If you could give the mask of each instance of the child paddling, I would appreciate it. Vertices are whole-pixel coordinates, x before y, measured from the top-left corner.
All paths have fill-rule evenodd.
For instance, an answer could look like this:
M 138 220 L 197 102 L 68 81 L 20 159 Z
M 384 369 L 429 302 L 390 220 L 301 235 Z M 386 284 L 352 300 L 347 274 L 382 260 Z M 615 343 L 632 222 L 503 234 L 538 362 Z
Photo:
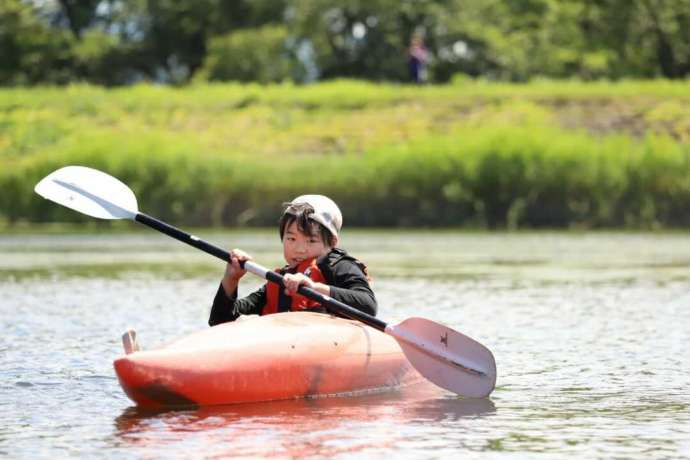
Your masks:
M 284 276 L 284 290 L 274 283 L 267 283 L 244 298 L 238 299 L 238 283 L 247 272 L 240 267 L 240 261 L 252 260 L 250 255 L 238 249 L 231 250 L 231 261 L 227 264 L 224 276 L 214 299 L 209 320 L 211 326 L 235 320 L 241 315 L 256 314 L 263 315 L 281 312 L 306 310 L 325 312 L 325 307 L 296 293 L 301 284 L 371 315 L 376 315 L 377 305 L 375 296 L 370 286 L 366 266 L 338 247 L 340 230 L 342 225 L 342 215 L 337 205 L 328 197 L 321 195 L 301 195 L 287 205 L 279 222 L 279 231 L 283 246 L 283 254 L 287 265 L 278 271 Z

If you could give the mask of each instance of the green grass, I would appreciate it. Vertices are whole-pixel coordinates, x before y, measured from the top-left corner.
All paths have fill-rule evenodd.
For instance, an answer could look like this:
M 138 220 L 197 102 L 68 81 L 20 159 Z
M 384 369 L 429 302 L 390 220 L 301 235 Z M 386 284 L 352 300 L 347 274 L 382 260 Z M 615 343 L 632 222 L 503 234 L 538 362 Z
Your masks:
M 657 81 L 598 83 L 540 81 L 522 86 L 469 81 L 453 85 L 424 87 L 339 81 L 310 86 L 215 84 L 177 88 L 146 86 L 109 90 L 92 86 L 0 90 L 0 219 L 13 225 L 25 222 L 81 222 L 84 218 L 41 199 L 31 191 L 37 181 L 52 170 L 71 163 L 101 168 L 128 183 L 138 196 L 142 210 L 182 225 L 274 225 L 281 203 L 300 193 L 318 192 L 330 195 L 342 206 L 348 226 L 579 227 L 675 227 L 690 224 L 690 109 L 690 82 Z

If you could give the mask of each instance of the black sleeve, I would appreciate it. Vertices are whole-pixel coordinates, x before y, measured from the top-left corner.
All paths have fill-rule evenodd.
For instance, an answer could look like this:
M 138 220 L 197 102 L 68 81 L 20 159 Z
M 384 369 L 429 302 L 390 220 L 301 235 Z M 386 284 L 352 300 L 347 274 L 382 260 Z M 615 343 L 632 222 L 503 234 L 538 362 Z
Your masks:
M 230 298 L 227 295 L 221 283 L 214 299 L 209 320 L 209 325 L 214 326 L 222 323 L 234 321 L 241 315 L 256 314 L 260 313 L 266 302 L 266 284 L 260 288 L 242 299 L 237 299 L 237 289 Z
M 344 259 L 339 261 L 334 266 L 328 280 L 330 287 L 331 297 L 339 301 L 370 315 L 375 316 L 377 312 L 377 302 L 366 276 L 360 267 L 351 260 Z

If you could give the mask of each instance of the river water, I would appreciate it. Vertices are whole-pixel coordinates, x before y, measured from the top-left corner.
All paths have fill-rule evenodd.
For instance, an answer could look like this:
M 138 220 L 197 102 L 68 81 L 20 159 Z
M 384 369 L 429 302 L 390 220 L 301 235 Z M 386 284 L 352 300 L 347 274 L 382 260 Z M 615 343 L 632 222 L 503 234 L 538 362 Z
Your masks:
M 342 245 L 370 265 L 382 319 L 393 323 L 413 315 L 444 323 L 478 340 L 493 351 L 498 365 L 497 387 L 488 400 L 462 399 L 425 383 L 389 393 L 350 397 L 251 404 L 150 413 L 135 409 L 118 385 L 111 363 L 121 352 L 120 336 L 127 327 L 136 327 L 143 348 L 154 348 L 205 327 L 210 305 L 223 269 L 213 258 L 156 233 L 146 231 L 126 234 L 0 235 L 0 455 L 12 458 L 94 457 L 105 458 L 364 458 L 608 458 L 653 459 L 690 457 L 690 238 L 688 234 L 569 233 L 345 232 Z M 254 254 L 256 261 L 270 267 L 281 265 L 279 240 L 273 231 L 204 233 L 199 236 L 220 245 L 242 248 Z M 246 293 L 260 284 L 248 275 L 242 287 Z

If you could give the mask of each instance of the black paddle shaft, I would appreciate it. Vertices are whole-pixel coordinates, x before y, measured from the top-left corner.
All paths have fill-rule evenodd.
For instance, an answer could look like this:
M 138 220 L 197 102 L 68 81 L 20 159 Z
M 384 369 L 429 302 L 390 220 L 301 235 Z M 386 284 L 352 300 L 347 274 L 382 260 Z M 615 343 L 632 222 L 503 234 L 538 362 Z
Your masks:
M 214 256 L 226 262 L 230 261 L 230 254 L 226 251 L 166 223 L 141 212 L 136 214 L 135 220 L 156 230 L 194 247 Z M 302 285 L 298 288 L 297 292 L 302 295 L 318 302 L 325 306 L 328 310 L 362 322 L 378 330 L 383 331 L 387 328 L 387 323 L 377 318 L 367 314 L 350 306 L 318 292 L 306 286 Z M 277 272 L 263 269 L 265 273 L 264 277 L 268 281 L 272 282 L 284 287 L 283 277 Z M 240 262 L 243 269 L 244 267 L 244 262 Z

